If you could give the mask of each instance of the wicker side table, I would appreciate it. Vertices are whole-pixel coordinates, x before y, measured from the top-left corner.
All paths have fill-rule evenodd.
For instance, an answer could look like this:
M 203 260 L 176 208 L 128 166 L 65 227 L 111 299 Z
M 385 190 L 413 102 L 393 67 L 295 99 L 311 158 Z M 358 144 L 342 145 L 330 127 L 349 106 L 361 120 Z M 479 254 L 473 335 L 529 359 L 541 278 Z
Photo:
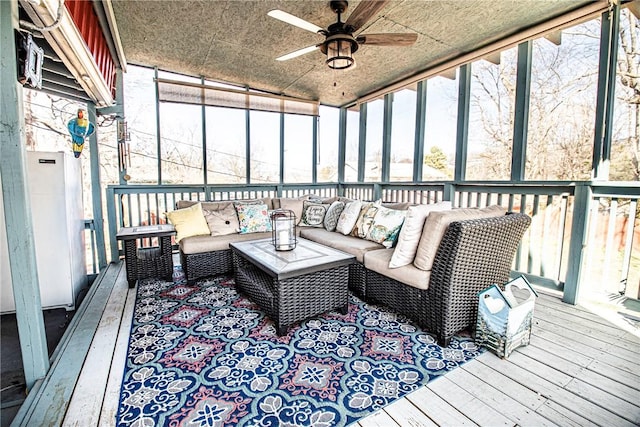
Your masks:
M 130 288 L 134 287 L 137 280 L 147 278 L 154 278 L 171 279 L 173 267 L 171 236 L 176 234 L 174 226 L 169 224 L 132 227 L 125 227 L 119 230 L 116 236 L 117 240 L 123 240 L 124 246 L 127 280 Z M 159 242 L 159 246 L 149 247 L 137 247 L 137 240 L 146 238 L 158 238 Z

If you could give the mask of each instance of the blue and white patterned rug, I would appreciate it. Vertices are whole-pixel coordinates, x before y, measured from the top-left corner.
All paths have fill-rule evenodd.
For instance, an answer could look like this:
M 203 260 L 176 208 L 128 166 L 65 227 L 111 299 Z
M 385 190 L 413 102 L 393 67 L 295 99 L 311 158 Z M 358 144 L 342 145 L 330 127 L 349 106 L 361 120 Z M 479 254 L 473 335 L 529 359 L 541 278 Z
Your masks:
M 141 281 L 139 285 L 117 420 L 119 426 L 337 426 L 352 423 L 479 355 L 481 351 L 470 338 L 455 337 L 448 348 L 439 347 L 433 337 L 423 332 L 404 317 L 377 306 L 367 304 L 351 295 L 348 315 L 331 312 L 290 328 L 287 336 L 278 337 L 272 322 L 253 303 L 237 293 L 232 279 L 220 277 L 201 281 L 191 286 L 156 280 Z

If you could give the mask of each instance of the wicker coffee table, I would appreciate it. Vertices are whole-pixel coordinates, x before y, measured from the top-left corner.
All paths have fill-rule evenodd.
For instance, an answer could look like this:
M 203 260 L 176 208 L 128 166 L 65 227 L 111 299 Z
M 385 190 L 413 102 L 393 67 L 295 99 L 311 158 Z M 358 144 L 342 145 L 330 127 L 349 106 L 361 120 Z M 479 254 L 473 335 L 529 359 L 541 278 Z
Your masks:
M 275 323 L 278 335 L 286 334 L 288 327 L 295 323 L 330 310 L 338 309 L 342 314 L 346 314 L 348 309 L 348 289 L 349 265 L 356 261 L 354 256 L 299 237 L 296 248 L 291 251 L 276 251 L 270 239 L 230 243 L 234 267 L 236 286 L 254 302 L 259 305 Z

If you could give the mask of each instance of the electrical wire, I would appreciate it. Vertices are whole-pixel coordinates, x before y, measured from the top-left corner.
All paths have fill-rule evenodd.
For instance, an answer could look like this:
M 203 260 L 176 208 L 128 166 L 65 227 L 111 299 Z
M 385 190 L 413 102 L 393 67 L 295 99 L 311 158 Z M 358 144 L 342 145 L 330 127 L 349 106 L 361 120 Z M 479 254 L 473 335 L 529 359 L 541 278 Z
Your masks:
M 64 0 L 59 0 L 58 9 L 56 19 L 52 24 L 44 27 L 39 27 L 30 22 L 22 20 L 19 21 L 19 25 L 24 28 L 28 30 L 41 32 L 45 32 L 53 30 L 59 26 L 62 22 L 63 13 L 64 9 Z

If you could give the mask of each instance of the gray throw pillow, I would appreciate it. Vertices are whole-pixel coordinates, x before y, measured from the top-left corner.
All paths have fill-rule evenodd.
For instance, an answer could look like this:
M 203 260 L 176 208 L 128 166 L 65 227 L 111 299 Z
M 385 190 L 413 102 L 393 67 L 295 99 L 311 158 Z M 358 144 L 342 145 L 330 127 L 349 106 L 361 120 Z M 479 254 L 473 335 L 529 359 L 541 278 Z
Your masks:
M 331 231 L 335 231 L 339 219 L 341 214 L 345 207 L 345 203 L 340 201 L 334 201 L 328 208 L 324 218 L 324 226 L 326 230 Z

